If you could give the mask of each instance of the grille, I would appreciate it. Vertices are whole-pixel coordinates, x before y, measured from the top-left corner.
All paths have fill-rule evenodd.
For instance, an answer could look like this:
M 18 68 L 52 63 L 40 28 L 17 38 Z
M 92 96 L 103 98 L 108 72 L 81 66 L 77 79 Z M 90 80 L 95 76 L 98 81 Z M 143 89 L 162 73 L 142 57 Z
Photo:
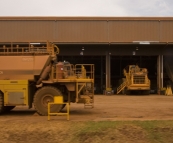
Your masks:
M 145 76 L 133 76 L 133 83 L 136 84 L 145 84 Z

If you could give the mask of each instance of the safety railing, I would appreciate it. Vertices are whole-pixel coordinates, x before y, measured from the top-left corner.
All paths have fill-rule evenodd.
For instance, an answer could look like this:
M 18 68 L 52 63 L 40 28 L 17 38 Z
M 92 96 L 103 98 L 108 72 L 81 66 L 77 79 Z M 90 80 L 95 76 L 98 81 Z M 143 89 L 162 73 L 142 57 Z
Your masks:
M 79 78 L 90 79 L 94 79 L 94 64 L 76 64 L 74 68 L 74 72 L 78 79 Z
M 20 44 L 3 45 L 1 48 L 0 46 L 0 55 L 20 55 L 35 54 L 47 54 L 52 55 L 59 54 L 59 48 L 55 45 L 51 43 L 47 42 L 46 46 L 45 44 L 41 45 L 42 44 L 35 45 L 31 43 L 30 42 L 28 46 L 26 46 L 27 44 L 18 45 Z
M 69 103 L 67 102 L 63 102 L 63 96 L 59 96 L 61 95 L 57 96 L 54 96 L 54 102 L 49 102 L 48 105 L 48 120 L 50 120 L 50 116 L 53 115 L 66 115 L 67 116 L 67 120 L 69 120 L 69 116 L 71 116 L 69 114 L 70 110 Z M 59 113 L 55 112 L 51 112 L 51 105 L 55 105 L 56 104 L 62 104 L 60 105 L 65 104 L 67 108 L 67 112 L 65 113 L 57 112 Z

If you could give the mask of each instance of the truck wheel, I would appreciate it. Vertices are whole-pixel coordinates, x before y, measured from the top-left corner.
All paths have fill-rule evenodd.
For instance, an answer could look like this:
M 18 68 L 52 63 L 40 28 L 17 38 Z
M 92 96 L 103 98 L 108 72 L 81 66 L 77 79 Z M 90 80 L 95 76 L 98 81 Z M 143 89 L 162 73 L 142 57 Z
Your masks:
M 126 90 L 125 93 L 126 95 L 130 95 L 131 94 L 131 90 Z
M 143 95 L 149 95 L 150 94 L 150 90 L 144 90 L 143 93 Z
M 4 98 L 1 92 L 0 95 L 0 113 L 1 115 L 4 111 Z
M 36 111 L 37 109 L 38 114 L 43 115 L 48 115 L 48 102 L 53 102 L 54 100 L 54 96 L 62 96 L 62 95 L 61 91 L 54 87 L 50 86 L 46 86 L 44 87 L 43 87 L 36 92 L 34 96 L 34 104 Z M 55 105 L 51 105 L 50 108 L 50 112 L 55 113 L 59 112 L 62 108 L 63 104 L 53 104 Z
M 9 112 L 10 111 L 14 108 L 16 107 L 14 106 L 5 106 L 4 109 L 5 112 Z
M 66 104 L 63 104 L 61 110 L 65 108 Z

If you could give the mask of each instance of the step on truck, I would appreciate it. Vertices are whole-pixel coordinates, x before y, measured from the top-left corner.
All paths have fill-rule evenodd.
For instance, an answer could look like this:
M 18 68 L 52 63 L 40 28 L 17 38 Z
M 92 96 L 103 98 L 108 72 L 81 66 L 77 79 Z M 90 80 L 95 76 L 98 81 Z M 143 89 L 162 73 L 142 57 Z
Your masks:
M 35 107 L 36 111 L 41 115 L 47 115 L 48 102 L 54 102 L 54 96 L 62 96 L 64 102 L 83 103 L 85 107 L 93 107 L 94 101 L 94 64 L 81 64 L 73 65 L 66 61 L 58 62 L 57 54 L 59 53 L 59 48 L 55 44 L 47 42 L 44 46 L 38 45 L 34 45 L 30 43 L 26 46 L 14 44 L 7 45 L 3 45 L 0 49 L 0 114 L 7 112 L 11 110 L 17 106 L 26 106 L 29 108 Z M 64 108 L 65 104 L 56 104 L 52 105 L 50 111 L 53 112 L 60 112 Z

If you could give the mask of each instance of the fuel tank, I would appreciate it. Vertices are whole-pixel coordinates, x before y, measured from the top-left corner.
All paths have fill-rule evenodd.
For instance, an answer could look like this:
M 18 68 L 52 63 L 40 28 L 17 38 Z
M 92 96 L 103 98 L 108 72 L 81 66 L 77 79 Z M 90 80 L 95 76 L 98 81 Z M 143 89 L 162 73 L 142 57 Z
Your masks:
M 51 62 L 51 56 L 49 55 L 18 55 L 20 56 L 14 55 L 16 56 L 12 55 L 9 56 L 5 55 L 1 55 L 0 58 L 0 80 L 34 80 L 34 76 L 36 75 L 40 75 L 45 67 Z

